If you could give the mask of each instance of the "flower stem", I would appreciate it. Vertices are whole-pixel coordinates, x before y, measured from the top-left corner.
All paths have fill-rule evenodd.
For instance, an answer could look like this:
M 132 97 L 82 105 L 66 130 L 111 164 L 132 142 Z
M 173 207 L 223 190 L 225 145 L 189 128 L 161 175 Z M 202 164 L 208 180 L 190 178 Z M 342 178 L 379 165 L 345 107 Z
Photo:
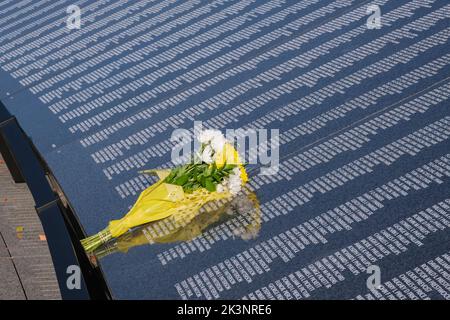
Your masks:
M 82 240 L 81 239 L 81 244 L 82 244 L 86 252 L 90 253 L 91 252 L 92 252 L 101 245 L 112 239 L 112 236 L 108 228 L 106 228 L 98 233 Z

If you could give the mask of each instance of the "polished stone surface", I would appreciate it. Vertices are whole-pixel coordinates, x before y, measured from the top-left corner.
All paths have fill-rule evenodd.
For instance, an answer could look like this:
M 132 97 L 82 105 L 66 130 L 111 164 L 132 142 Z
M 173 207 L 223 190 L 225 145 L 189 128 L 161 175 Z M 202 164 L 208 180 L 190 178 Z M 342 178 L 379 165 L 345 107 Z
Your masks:
M 80 30 L 69 30 L 65 25 L 67 1 L 35 5 L 36 20 L 28 18 L 29 6 L 20 10 L 12 4 L 1 4 L 0 29 L 18 32 L 0 38 L 0 98 L 28 134 L 55 175 L 87 235 L 102 230 L 110 220 L 123 217 L 143 189 L 155 181 L 139 174 L 138 170 L 171 165 L 171 136 L 176 128 L 192 129 L 196 120 L 214 128 L 280 129 L 280 170 L 277 176 L 259 176 L 259 165 L 249 167 L 252 187 L 261 205 L 259 232 L 255 238 L 243 240 L 240 231 L 250 221 L 232 216 L 201 229 L 203 233 L 191 241 L 145 243 L 146 229 L 139 229 L 120 242 L 109 244 L 98 263 L 115 298 L 251 299 L 350 298 L 444 298 L 450 291 L 449 221 L 450 167 L 450 78 L 450 6 L 446 0 L 308 1 L 145 1 L 82 1 L 84 21 Z M 380 269 L 383 288 L 372 293 L 366 283 L 372 266 Z M 381 28 L 368 28 L 374 3 L 381 8 Z M 7 23 L 18 18 L 15 26 Z

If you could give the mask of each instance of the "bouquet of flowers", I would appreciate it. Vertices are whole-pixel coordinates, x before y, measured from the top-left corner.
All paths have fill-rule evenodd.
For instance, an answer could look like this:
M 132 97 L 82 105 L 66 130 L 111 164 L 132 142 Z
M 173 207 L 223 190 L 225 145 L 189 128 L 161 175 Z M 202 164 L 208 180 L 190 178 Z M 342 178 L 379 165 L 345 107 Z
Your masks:
M 130 210 L 122 219 L 110 221 L 108 227 L 94 235 L 82 240 L 81 243 L 87 252 L 92 252 L 101 245 L 112 239 L 120 236 L 135 227 L 172 216 L 176 220 L 185 220 L 195 216 L 204 205 L 215 200 L 225 199 L 237 194 L 248 180 L 245 168 L 234 146 L 217 130 L 205 130 L 200 133 L 198 139 L 201 144 L 199 152 L 195 154 L 190 163 L 172 169 L 162 170 L 146 170 L 141 173 L 148 174 L 155 174 L 159 177 L 159 181 L 149 187 L 142 192 L 136 202 Z

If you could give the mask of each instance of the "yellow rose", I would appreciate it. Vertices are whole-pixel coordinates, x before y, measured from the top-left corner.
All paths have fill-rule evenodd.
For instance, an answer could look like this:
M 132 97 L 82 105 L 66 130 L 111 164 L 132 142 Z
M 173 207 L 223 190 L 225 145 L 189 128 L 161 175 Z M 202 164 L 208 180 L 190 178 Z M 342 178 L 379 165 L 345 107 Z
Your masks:
M 240 174 L 241 179 L 243 182 L 244 183 L 248 182 L 248 176 L 246 171 L 244 167 L 242 166 L 240 166 L 241 176 Z
M 242 165 L 239 155 L 235 148 L 230 144 L 226 143 L 224 146 L 222 151 L 217 153 L 215 157 L 215 161 L 217 168 L 221 168 L 226 164 Z

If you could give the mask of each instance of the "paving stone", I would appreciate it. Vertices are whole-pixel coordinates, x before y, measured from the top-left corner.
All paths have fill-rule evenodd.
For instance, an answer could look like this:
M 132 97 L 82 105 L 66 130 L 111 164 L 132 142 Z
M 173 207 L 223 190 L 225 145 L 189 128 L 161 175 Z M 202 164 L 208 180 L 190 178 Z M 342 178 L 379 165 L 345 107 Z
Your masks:
M 4 239 L 0 239 L 0 258 L 5 257 L 9 257 L 9 253 L 5 244 L 3 240 Z
M 26 298 L 23 290 L 18 276 L 15 270 L 13 262 L 11 258 L 4 257 L 0 257 L 0 300 L 26 299 Z
M 20 277 L 20 278 L 28 299 L 33 300 L 37 299 L 41 300 L 54 299 L 61 299 L 60 293 L 51 258 L 48 256 L 32 256 L 28 257 L 14 257 L 13 260 Z
M 57 299 L 61 298 L 51 258 L 41 223 L 34 208 L 34 202 L 26 184 L 18 184 L 14 183 L 5 165 L 0 156 L 0 257 L 1 261 L 0 272 L 0 299 Z

